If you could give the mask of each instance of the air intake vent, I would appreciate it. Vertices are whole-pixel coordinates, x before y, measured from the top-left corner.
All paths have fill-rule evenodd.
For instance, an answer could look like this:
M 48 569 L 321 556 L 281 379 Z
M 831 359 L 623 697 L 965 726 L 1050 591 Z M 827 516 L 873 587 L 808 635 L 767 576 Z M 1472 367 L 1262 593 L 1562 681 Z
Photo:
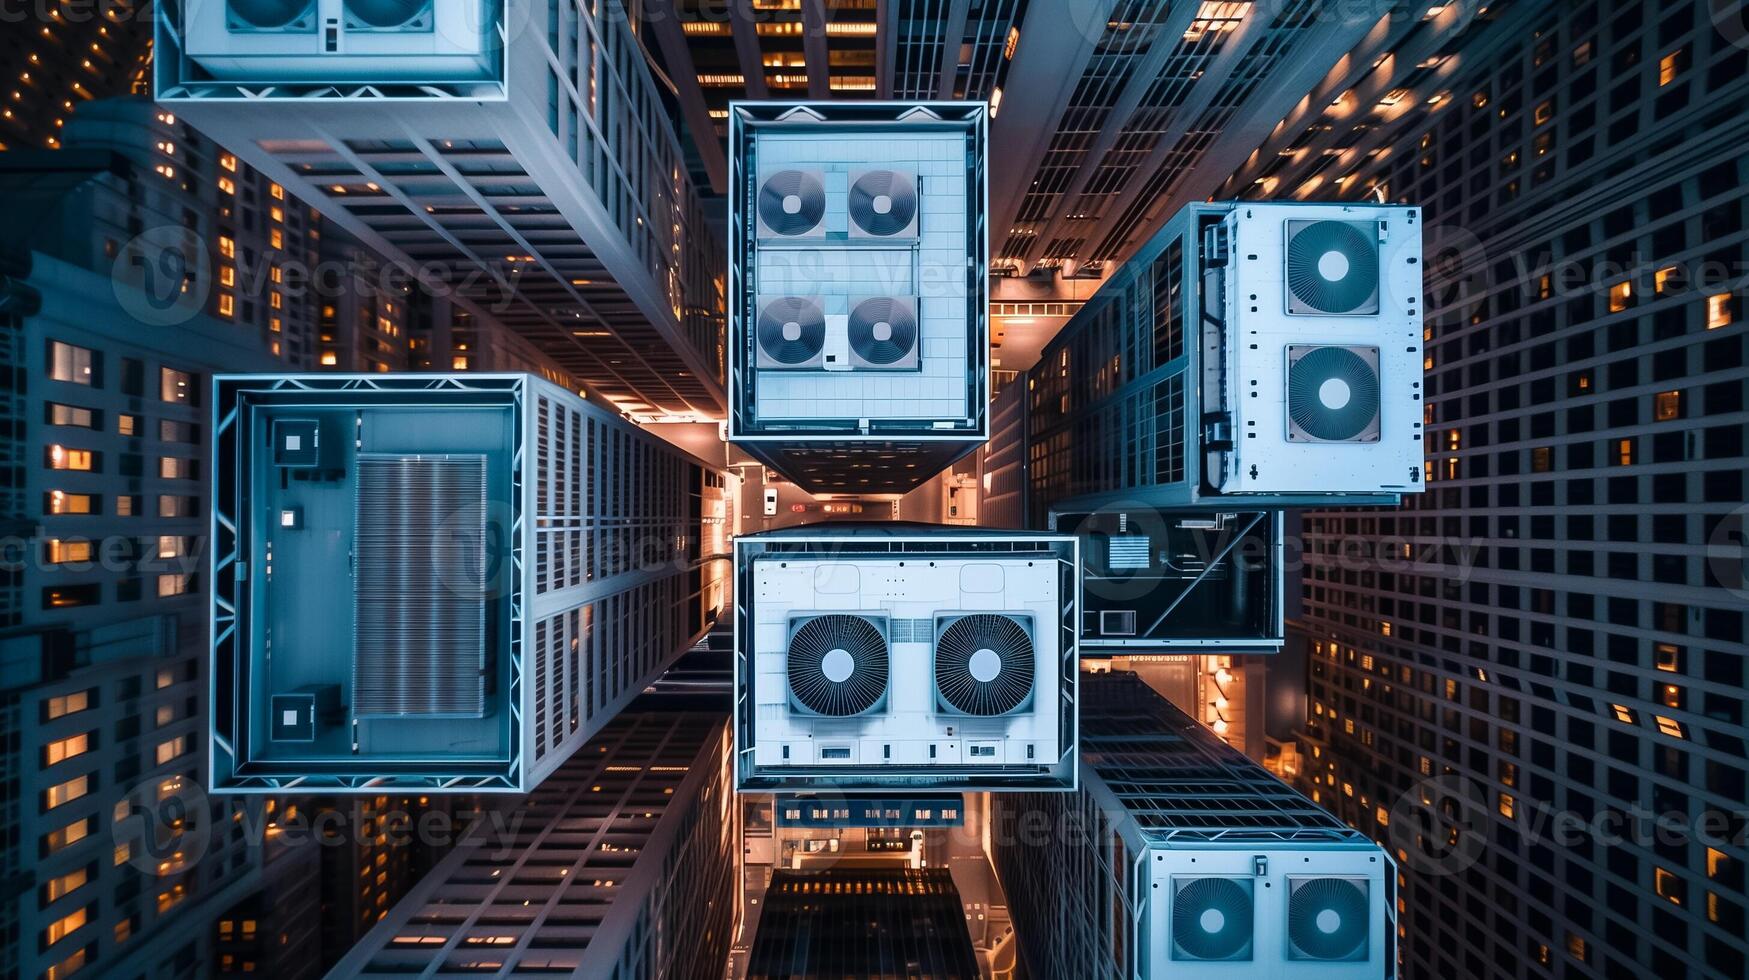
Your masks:
M 226 29 L 234 33 L 309 33 L 315 30 L 317 18 L 316 3 L 312 0 L 226 0 Z
M 1379 349 L 1375 347 L 1328 347 L 1291 345 L 1287 348 L 1288 366 L 1287 395 L 1288 433 L 1289 441 L 1335 443 L 1372 443 L 1380 440 L 1380 406 Z
M 917 234 L 917 177 L 912 173 L 890 170 L 868 170 L 855 175 L 847 198 L 851 222 L 850 237 L 901 238 L 915 238 Z
M 1172 959 L 1206 961 L 1250 961 L 1253 957 L 1253 882 L 1248 878 L 1198 877 L 1194 878 L 1174 878 L 1171 911 Z
M 1291 220 L 1287 221 L 1286 278 L 1289 289 L 1288 313 L 1302 315 L 1375 315 L 1379 313 L 1380 260 L 1377 222 L 1324 221 Z
M 433 29 L 432 0 L 345 0 L 346 22 L 347 31 L 386 31 L 403 33 L 428 32 Z
M 1370 934 L 1368 881 L 1363 878 L 1330 877 L 1300 878 L 1289 876 L 1288 925 L 1290 958 L 1299 960 L 1356 961 L 1367 959 Z
M 848 320 L 848 340 L 852 367 L 858 369 L 887 370 L 915 368 L 918 363 L 918 321 L 914 301 L 909 298 L 876 297 L 854 302 Z
M 821 176 L 817 171 L 799 170 L 782 170 L 768 175 L 759 189 L 756 206 L 759 238 L 821 237 L 826 233 L 823 219 L 826 209 L 826 196 Z
M 357 717 L 480 717 L 484 714 L 485 612 L 487 578 L 486 457 L 361 455 L 357 458 L 355 615 L 352 710 Z
M 757 350 L 756 366 L 765 369 L 818 369 L 823 367 L 823 351 L 826 339 L 825 317 L 818 298 L 787 296 L 760 302 L 756 327 Z
M 934 660 L 936 689 L 941 702 L 962 715 L 995 716 L 1011 713 L 1027 705 L 1032 697 L 1035 672 L 1035 656 L 1030 616 L 983 614 L 938 618 Z
M 889 647 L 883 631 L 868 617 L 845 614 L 830 614 L 794 620 L 788 645 L 786 668 L 791 695 L 797 704 L 813 714 L 837 717 L 850 717 L 867 713 L 882 705 L 886 696 L 889 674 Z

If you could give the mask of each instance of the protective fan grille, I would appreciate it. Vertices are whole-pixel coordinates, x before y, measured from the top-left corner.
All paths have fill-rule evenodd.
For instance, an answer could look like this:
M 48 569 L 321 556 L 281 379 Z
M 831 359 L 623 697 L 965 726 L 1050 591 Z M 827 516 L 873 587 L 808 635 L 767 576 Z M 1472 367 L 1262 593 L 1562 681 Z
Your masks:
M 313 12 L 315 4 L 310 0 L 226 0 L 227 22 L 231 30 L 283 30 L 306 31 L 314 28 Z
M 871 235 L 883 237 L 898 235 L 908 229 L 916 215 L 917 205 L 915 179 L 912 175 L 889 170 L 875 170 L 861 175 L 852 185 L 848 197 L 850 216 L 859 228 Z
M 936 684 L 940 697 L 958 711 L 966 715 L 991 716 L 1006 714 L 1022 706 L 1032 694 L 1035 672 L 1033 643 L 1027 629 L 1013 617 L 994 614 L 974 614 L 957 618 L 936 639 L 934 665 Z
M 1290 308 L 1290 313 L 1347 314 L 1377 313 L 1380 274 L 1376 223 L 1325 220 L 1312 222 L 1289 222 L 1287 253 L 1287 281 L 1292 297 L 1300 306 Z
M 1230 878 L 1203 877 L 1177 883 L 1171 910 L 1171 922 L 1174 959 L 1216 961 L 1248 960 L 1252 958 L 1253 914 L 1253 898 L 1249 882 Z
M 826 205 L 824 187 L 816 174 L 800 170 L 784 170 L 771 175 L 759 189 L 757 207 L 760 220 L 775 234 L 786 236 L 801 235 L 814 229 L 824 216 Z
M 887 642 L 877 627 L 865 617 L 850 615 L 822 615 L 806 621 L 789 640 L 787 670 L 791 694 L 802 706 L 820 715 L 843 717 L 858 715 L 875 707 L 886 692 L 889 673 Z
M 851 311 L 848 325 L 849 343 L 855 354 L 869 363 L 884 365 L 895 363 L 909 355 L 916 346 L 918 329 L 915 311 L 909 301 L 894 298 L 878 297 L 862 301 Z
M 345 0 L 348 29 L 360 29 L 406 31 L 427 31 L 432 27 L 431 0 Z
M 1287 386 L 1290 439 L 1325 442 L 1377 441 L 1380 406 L 1380 381 L 1377 369 L 1377 348 L 1289 347 L 1290 363 Z
M 808 361 L 820 353 L 825 343 L 825 321 L 823 311 L 815 301 L 802 297 L 782 297 L 764 304 L 760 309 L 757 322 L 757 340 L 760 347 L 770 358 L 784 364 L 800 364 Z
M 1334 961 L 1366 959 L 1369 934 L 1369 907 L 1367 883 L 1363 880 L 1328 877 L 1291 882 L 1288 906 L 1288 927 L 1292 958 Z

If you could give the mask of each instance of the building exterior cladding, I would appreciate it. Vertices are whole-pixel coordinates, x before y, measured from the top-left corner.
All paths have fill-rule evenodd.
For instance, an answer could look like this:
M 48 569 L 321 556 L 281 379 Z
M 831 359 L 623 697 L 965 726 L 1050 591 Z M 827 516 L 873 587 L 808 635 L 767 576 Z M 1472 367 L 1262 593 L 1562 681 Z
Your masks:
M 159 17 L 155 97 L 319 209 L 329 220 L 425 280 L 444 283 L 463 307 L 516 329 L 590 390 L 599 389 L 631 410 L 713 414 L 721 409 L 724 294 L 720 246 L 707 227 L 670 119 L 633 31 L 637 20 L 568 3 L 470 7 L 476 17 L 517 17 L 494 54 L 489 82 L 406 86 L 399 54 L 335 58 L 350 73 L 346 83 L 304 73 L 236 83 L 214 78 L 190 48 L 196 4 Z M 241 51 L 250 36 L 238 33 L 226 42 Z
M 632 710 L 615 718 L 531 795 L 475 826 L 480 835 L 462 842 L 331 971 L 334 978 L 460 971 L 518 975 L 535 972 L 586 978 L 695 977 L 717 975 L 728 954 L 738 833 L 733 815 L 728 728 L 719 714 Z
M 77 969 L 146 976 L 190 975 L 209 954 L 212 917 L 242 897 L 258 878 L 262 855 L 234 826 L 259 810 L 205 801 L 197 792 L 205 771 L 203 577 L 194 569 L 205 534 L 205 497 L 199 477 L 207 440 L 200 398 L 205 375 L 217 366 L 271 365 L 271 355 L 231 326 L 198 315 L 167 336 L 139 329 L 104 277 L 37 253 L 26 277 L 6 283 L 9 301 L 34 292 L 41 308 L 13 307 L 3 321 L 7 439 L 4 516 L 7 551 L 0 579 L 0 637 L 5 679 L 0 699 L 6 742 L 4 874 L 8 882 L 0 976 L 63 975 Z M 199 851 L 198 862 L 158 854 L 126 829 L 139 809 L 192 792 L 201 830 L 183 836 L 184 853 Z
M 1749 86 L 1739 4 L 1612 2 L 1501 5 L 1440 45 L 1406 49 L 1343 92 L 1318 90 L 1222 191 L 1350 199 L 1380 196 L 1425 204 L 1429 223 L 1427 493 L 1398 511 L 1324 511 L 1307 514 L 1304 631 L 1311 648 L 1310 713 L 1301 773 L 1306 790 L 1404 858 L 1404 971 L 1416 976 L 1742 976 L 1746 968 L 1743 812 L 1744 591 L 1738 559 L 1743 533 L 1745 181 Z M 1637 835 L 1625 814 L 1672 814 L 1691 833 Z M 1456 823 L 1458 845 L 1430 856 L 1418 849 L 1417 831 Z M 1589 827 L 1567 846 L 1549 832 L 1560 814 Z M 1448 815 L 1427 821 L 1430 799 Z

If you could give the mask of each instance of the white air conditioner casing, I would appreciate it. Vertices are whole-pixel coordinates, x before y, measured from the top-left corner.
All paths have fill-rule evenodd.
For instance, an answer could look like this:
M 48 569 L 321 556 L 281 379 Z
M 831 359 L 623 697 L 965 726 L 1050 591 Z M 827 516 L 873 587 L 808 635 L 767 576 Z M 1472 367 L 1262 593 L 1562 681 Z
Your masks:
M 1219 392 L 1219 410 L 1228 420 L 1229 447 L 1209 452 L 1207 481 L 1227 494 L 1416 492 L 1423 488 L 1422 232 L 1419 208 L 1396 206 L 1243 203 L 1235 206 L 1218 230 L 1226 235 L 1219 300 L 1226 328 L 1204 334 L 1205 387 Z
M 1057 561 L 994 555 L 975 558 L 885 558 L 878 556 L 760 560 L 752 570 L 752 696 L 754 700 L 754 763 L 761 768 L 812 770 L 835 767 L 887 767 L 925 774 L 934 768 L 1006 767 L 1055 760 L 1065 751 L 1058 728 L 1059 628 L 1064 598 Z M 890 641 L 887 691 L 878 706 L 841 719 L 797 709 L 789 660 L 794 623 L 810 615 L 847 613 L 867 616 L 881 622 Z M 992 616 L 1012 623 L 1031 648 L 1009 651 L 1009 682 L 1030 672 L 1024 696 L 1002 703 L 1003 714 L 965 714 L 940 698 L 934 660 L 937 633 L 968 616 Z M 971 670 L 994 689 L 1003 679 L 985 649 L 978 649 Z
M 918 238 L 920 188 L 916 173 L 907 170 L 868 168 L 852 170 L 845 205 L 850 218 L 847 224 L 849 238 L 897 241 Z
M 1376 847 L 1320 847 L 1258 842 L 1150 847 L 1144 852 L 1148 975 L 1185 980 L 1233 980 L 1261 976 L 1298 980 L 1336 980 L 1390 976 L 1394 969 L 1389 908 L 1391 865 Z M 1242 892 L 1250 899 L 1248 931 L 1224 914 L 1203 916 L 1216 902 L 1202 901 L 1211 894 L 1231 898 Z M 1289 914 L 1294 897 L 1311 882 L 1331 882 L 1317 887 L 1358 901 L 1319 903 L 1316 891 L 1303 894 L 1297 931 Z M 1238 887 L 1196 891 L 1185 887 L 1193 881 L 1211 878 L 1227 881 Z M 1318 940 L 1308 948 L 1294 944 L 1294 937 Z M 1308 953 L 1333 954 L 1328 958 L 1316 958 Z
M 293 0 L 188 0 L 184 12 L 184 55 L 216 79 L 247 83 L 323 82 L 444 83 L 496 80 L 499 68 L 503 14 L 500 0 L 311 0 L 306 5 Z
M 813 167 L 769 167 L 762 170 L 754 199 L 757 239 L 762 243 L 803 242 L 824 240 L 832 216 L 844 212 L 842 196 L 831 194 L 824 171 Z

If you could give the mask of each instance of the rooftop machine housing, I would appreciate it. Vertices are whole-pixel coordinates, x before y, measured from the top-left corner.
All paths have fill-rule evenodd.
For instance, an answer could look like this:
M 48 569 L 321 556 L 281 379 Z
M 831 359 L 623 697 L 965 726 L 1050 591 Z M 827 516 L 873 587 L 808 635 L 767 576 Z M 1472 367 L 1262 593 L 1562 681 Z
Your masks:
M 1313 506 L 1390 505 L 1424 489 L 1422 211 L 1414 206 L 1243 201 L 1189 204 L 1123 264 L 1048 344 L 1028 379 L 1028 444 L 1041 448 L 1048 465 L 1033 468 L 1028 520 L 1041 527 L 1047 512 L 1091 512 L 1107 507 L 1247 511 Z M 1086 380 L 1110 363 L 1117 365 L 1097 390 Z
M 218 376 L 214 384 L 212 789 L 230 792 L 529 791 L 619 710 L 715 619 L 727 566 L 722 531 L 722 475 L 555 385 L 527 375 Z
M 1080 581 L 1076 540 L 1072 537 L 1022 532 L 987 532 L 934 525 L 883 524 L 803 527 L 735 539 L 736 788 L 756 792 L 964 792 L 1025 789 L 1068 790 L 1075 786 L 1077 634 Z
M 985 164 L 986 108 L 982 103 L 741 103 L 730 106 L 729 440 L 810 492 L 906 492 L 988 439 L 989 380 Z
M 1077 796 L 1043 794 L 999 797 L 992 802 L 994 856 L 1030 972 L 1045 976 L 1076 975 L 1075 965 L 1116 957 L 1113 975 L 1221 980 L 1265 976 L 1296 980 L 1358 980 L 1396 975 L 1396 867 L 1380 845 L 1339 820 L 1176 708 L 1130 672 L 1084 676 L 1081 687 L 1086 713 L 1082 745 L 1082 786 Z M 1059 828 L 1041 842 L 1026 827 Z M 1064 908 L 1090 910 L 1088 915 L 1058 915 Z

